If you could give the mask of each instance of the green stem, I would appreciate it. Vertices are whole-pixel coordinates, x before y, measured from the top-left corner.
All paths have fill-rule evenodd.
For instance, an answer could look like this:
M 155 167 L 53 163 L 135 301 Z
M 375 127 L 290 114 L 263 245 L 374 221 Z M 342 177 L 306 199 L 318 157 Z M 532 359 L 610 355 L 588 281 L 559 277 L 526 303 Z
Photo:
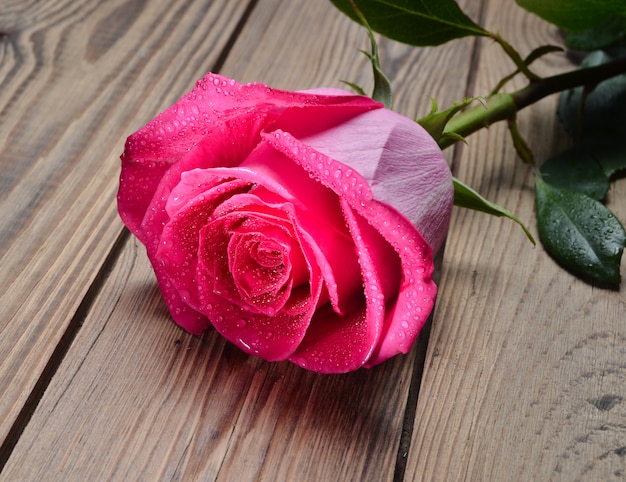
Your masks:
M 494 33 L 489 33 L 489 36 L 501 46 L 505 52 L 521 72 L 531 81 L 538 80 L 540 77 L 530 71 L 528 62 L 522 59 L 518 52 L 507 42 L 499 35 Z
M 515 118 L 517 108 L 512 94 L 502 93 L 498 93 L 486 99 L 487 107 L 481 104 L 470 108 L 458 114 L 450 119 L 446 125 L 442 136 L 438 140 L 438 144 L 442 150 L 458 142 L 459 138 L 444 134 L 453 133 L 464 138 L 477 131 L 487 127 L 496 122 Z
M 452 136 L 445 136 L 446 133 L 455 133 L 464 138 L 471 134 L 496 122 L 507 120 L 514 120 L 518 111 L 550 95 L 576 87 L 585 86 L 592 88 L 599 83 L 612 77 L 626 73 L 626 57 L 597 66 L 581 69 L 554 76 L 531 81 L 525 88 L 512 93 L 499 93 L 487 98 L 487 109 L 482 105 L 475 106 L 464 111 L 450 119 L 445 128 L 444 135 L 438 141 L 440 148 L 444 149 L 459 141 Z

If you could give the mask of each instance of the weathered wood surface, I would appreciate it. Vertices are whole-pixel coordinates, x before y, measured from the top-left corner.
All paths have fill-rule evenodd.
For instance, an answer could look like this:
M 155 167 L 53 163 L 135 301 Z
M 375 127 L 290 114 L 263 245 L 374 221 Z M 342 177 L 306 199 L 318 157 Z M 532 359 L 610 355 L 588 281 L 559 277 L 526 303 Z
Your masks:
M 562 272 L 540 247 L 533 250 L 516 225 L 464 210 L 455 211 L 442 268 L 441 290 L 429 343 L 406 475 L 408 480 L 570 480 L 593 481 L 622 479 L 626 474 L 626 300 L 623 287 L 618 293 L 594 288 Z M 533 220 L 533 176 L 521 162 L 515 162 L 515 153 L 503 125 L 497 125 L 469 139 L 469 147 L 455 158 L 455 173 L 490 199 L 508 207 L 525 220 Z M 502 8 L 499 0 L 487 1 L 483 21 L 487 28 L 505 35 L 525 54 L 539 44 L 559 44 L 561 40 L 554 28 L 512 8 Z M 519 114 L 520 129 L 540 160 L 559 151 L 563 137 L 554 118 L 557 98 L 550 98 Z M 479 42 L 471 95 L 485 92 L 511 69 L 496 46 L 485 41 Z M 534 70 L 546 76 L 570 68 L 565 56 L 552 56 L 533 65 Z M 626 184 L 617 182 L 608 198 L 619 219 L 626 219 Z
M 626 303 L 623 292 L 606 292 L 577 281 L 555 266 L 541 248 L 533 249 L 515 224 L 472 212 L 456 210 L 443 258 L 440 293 L 429 340 L 424 335 L 411 353 L 372 369 L 330 378 L 308 373 L 286 363 L 270 364 L 243 354 L 212 332 L 194 338 L 170 322 L 142 247 L 125 234 L 115 212 L 115 196 L 120 154 L 125 137 L 185 92 L 208 70 L 217 70 L 242 82 L 259 81 L 290 90 L 339 85 L 340 78 L 371 86 L 369 69 L 357 49 L 368 47 L 365 33 L 334 11 L 329 2 L 294 0 L 67 1 L 31 2 L 0 0 L 0 314 L 0 388 L 1 480 L 497 480 L 611 480 L 626 472 Z M 493 44 L 466 39 L 438 49 L 415 50 L 383 40 L 380 53 L 396 89 L 396 109 L 410 116 L 427 112 L 430 94 L 444 105 L 465 95 L 484 93 L 512 67 Z M 449 153 L 455 174 L 527 220 L 533 219 L 532 174 L 518 161 L 502 126 L 471 136 L 469 146 Z M 541 42 L 558 43 L 555 31 L 518 9 L 513 2 L 463 0 L 464 10 L 527 52 Z M 521 129 L 542 158 L 555 150 L 560 139 L 552 98 L 520 114 Z M 609 199 L 620 218 L 626 220 L 625 186 L 617 184 Z M 543 75 L 570 67 L 562 55 L 535 65 Z
M 24 419 L 23 408 L 37 401 L 41 384 L 45 382 L 84 314 L 79 308 L 83 299 L 89 304 L 88 290 L 121 232 L 114 203 L 121 150 L 125 135 L 172 102 L 189 84 L 179 75 L 182 69 L 197 77 L 215 63 L 246 8 L 245 2 L 200 2 L 170 6 L 161 3 L 84 1 L 30 2 L 2 0 L 0 11 L 2 85 L 0 89 L 2 161 L 0 307 L 3 320 L 0 345 L 0 394 L 0 435 L 11 440 Z M 172 36 L 177 27 L 180 34 Z

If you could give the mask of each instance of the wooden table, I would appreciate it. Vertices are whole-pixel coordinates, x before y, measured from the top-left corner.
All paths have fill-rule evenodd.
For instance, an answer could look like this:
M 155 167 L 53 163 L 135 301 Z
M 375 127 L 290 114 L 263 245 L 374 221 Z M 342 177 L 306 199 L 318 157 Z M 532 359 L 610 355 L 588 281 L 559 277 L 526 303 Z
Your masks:
M 341 85 L 341 78 L 371 87 L 369 66 L 358 50 L 369 47 L 365 31 L 342 16 L 326 1 L 284 0 L 109 0 L 0 0 L 0 362 L 1 481 L 77 480 L 305 480 L 309 481 L 456 480 L 615 480 L 626 474 L 626 306 L 625 293 L 598 289 L 577 280 L 556 266 L 540 247 L 533 248 L 515 223 L 456 208 L 438 276 L 441 289 L 432 322 L 412 351 L 375 368 L 341 376 L 320 376 L 286 363 L 270 363 L 245 355 L 211 330 L 200 337 L 188 335 L 171 322 L 141 245 L 124 230 L 115 210 L 120 156 L 125 138 L 185 92 L 210 69 L 244 82 L 257 81 L 288 90 Z M 411 117 L 425 115 L 432 95 L 444 106 L 467 95 L 483 94 L 513 68 L 497 46 L 486 40 L 466 39 L 435 49 L 414 49 L 383 40 L 380 53 L 396 91 L 396 109 Z M 516 157 L 504 126 L 496 125 L 469 138 L 469 145 L 446 151 L 455 175 L 534 226 L 532 174 Z M 542 43 L 561 43 L 557 30 L 518 9 L 512 0 L 461 0 L 460 5 L 473 18 L 501 34 L 525 54 Z M 554 114 L 557 98 L 550 98 L 520 113 L 520 128 L 540 160 L 562 148 L 564 138 Z M 535 70 L 546 76 L 572 67 L 564 54 L 554 54 L 535 63 Z M 609 205 L 626 221 L 626 183 L 618 182 L 609 194 Z

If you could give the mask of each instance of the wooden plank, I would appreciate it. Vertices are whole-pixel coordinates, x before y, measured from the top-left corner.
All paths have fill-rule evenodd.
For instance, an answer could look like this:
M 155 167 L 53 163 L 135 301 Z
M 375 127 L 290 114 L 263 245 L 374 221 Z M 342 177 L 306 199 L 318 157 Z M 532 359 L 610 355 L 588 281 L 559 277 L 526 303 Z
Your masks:
M 0 394 L 0 438 L 5 441 L 28 400 L 40 396 L 32 390 L 54 361 L 56 347 L 69 330 L 78 307 L 121 231 L 115 205 L 119 160 L 126 134 L 174 101 L 189 86 L 177 73 L 183 69 L 197 75 L 214 65 L 245 10 L 247 2 L 207 1 L 183 1 L 173 4 L 114 1 L 86 1 L 22 2 L 0 10 L 0 26 L 7 29 L 2 35 L 2 87 L 0 91 L 0 213 L 0 310 L 3 324 L 0 333 Z
M 598 289 L 575 279 L 556 266 L 541 247 L 533 249 L 514 223 L 459 209 L 454 217 L 445 252 L 440 292 L 420 394 L 406 476 L 406 480 L 616 480 L 626 475 L 626 406 L 625 299 L 623 286 L 619 293 Z M 504 126 L 496 126 L 469 139 L 469 146 L 456 161 L 457 174 L 491 199 L 513 210 L 534 229 L 532 172 L 517 159 Z M 525 55 L 536 45 L 561 42 L 556 30 L 517 8 L 512 2 L 505 7 L 499 0 L 488 0 L 485 20 L 488 28 L 500 32 Z M 536 150 L 538 159 L 544 159 L 562 148 L 563 136 L 555 117 L 556 98 L 548 99 L 521 113 L 519 121 L 523 135 Z M 483 94 L 510 70 L 496 45 L 483 41 L 475 71 L 475 94 Z M 544 75 L 557 73 L 571 67 L 563 55 L 553 55 L 532 66 Z M 617 182 L 608 199 L 620 219 L 626 220 L 626 184 Z
M 383 457 L 375 451 L 379 437 L 393 448 L 398 422 L 393 408 L 401 407 L 409 379 L 388 378 L 403 373 L 404 358 L 382 368 L 344 377 L 324 377 L 305 372 L 288 363 L 270 364 L 244 354 L 212 332 L 200 338 L 185 334 L 172 323 L 156 291 L 151 270 L 140 247 L 133 242 L 121 258 L 73 346 L 2 474 L 8 480 L 106 480 L 169 479 L 192 480 L 258 480 L 282 471 L 342 474 L 355 468 L 342 462 L 353 457 L 362 471 L 359 446 L 371 453 L 369 471 L 379 471 L 376 461 L 392 471 L 394 451 L 388 448 Z M 281 464 L 264 464 L 264 457 L 283 460 Z M 293 454 L 284 460 L 285 452 Z
M 187 336 L 170 321 L 160 297 L 142 248 L 131 240 L 125 248 L 20 439 L 3 472 L 5 479 L 36 479 L 45 475 L 47 480 L 170 479 L 195 480 L 387 480 L 393 479 L 406 401 L 414 367 L 416 351 L 375 368 L 341 376 L 318 376 L 286 363 L 270 364 L 242 354 L 211 331 L 200 337 Z M 261 81 L 281 88 L 302 89 L 324 85 L 341 86 L 339 79 L 348 79 L 367 85 L 370 72 L 357 48 L 367 48 L 367 35 L 329 6 L 302 0 L 261 0 L 224 65 L 223 72 L 242 81 Z M 440 62 L 469 67 L 468 49 L 447 48 L 431 53 L 384 42 L 382 51 L 391 76 L 399 85 L 398 105 L 407 115 L 428 111 L 430 94 L 448 100 L 454 97 L 442 81 L 446 73 L 437 67 Z M 191 86 L 198 76 L 194 69 L 182 69 L 175 72 Z M 465 79 L 454 77 L 454 85 L 464 91 Z M 157 62 L 151 69 L 172 69 L 166 62 Z M 162 92 L 169 92 L 169 86 L 161 85 Z

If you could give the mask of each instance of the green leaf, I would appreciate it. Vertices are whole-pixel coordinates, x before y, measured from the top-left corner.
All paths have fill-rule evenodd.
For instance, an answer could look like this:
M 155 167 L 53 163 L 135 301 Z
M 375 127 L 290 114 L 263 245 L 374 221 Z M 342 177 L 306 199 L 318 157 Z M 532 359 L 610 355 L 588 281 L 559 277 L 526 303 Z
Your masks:
M 622 143 L 626 132 L 626 73 L 604 81 L 587 89 L 580 87 L 564 92 L 561 96 L 559 106 L 559 116 L 566 130 L 574 137 L 594 135 L 595 133 L 612 134 Z M 581 68 L 599 66 L 616 58 L 601 50 L 590 53 L 580 65 Z
M 568 32 L 565 36 L 567 46 L 574 49 L 591 51 L 615 44 L 626 37 L 626 17 L 621 17 L 612 17 L 603 21 L 590 29 L 579 32 Z
M 442 44 L 451 40 L 467 36 L 485 36 L 489 34 L 465 15 L 454 0 L 331 0 L 336 7 L 355 21 L 360 22 L 352 6 L 354 2 L 373 30 L 391 39 L 415 46 L 434 46 Z
M 592 28 L 612 18 L 626 17 L 626 2 L 622 0 L 516 0 L 520 6 L 565 30 L 573 32 L 581 32 Z
M 341 80 L 342 83 L 348 86 L 356 93 L 360 95 L 367 96 L 367 95 L 363 88 L 357 84 L 354 83 L 349 81 L 343 80 Z
M 378 46 L 372 30 L 367 21 L 354 2 L 351 3 L 352 7 L 360 22 L 366 27 L 370 41 L 371 53 L 363 52 L 369 59 L 373 69 L 374 87 L 372 97 L 373 99 L 383 103 L 386 108 L 392 109 L 392 91 L 390 82 L 380 67 L 380 63 L 378 55 Z
M 609 178 L 598 161 L 581 149 L 571 148 L 553 157 L 545 162 L 540 169 L 543 178 L 552 186 L 585 194 L 594 199 L 599 201 L 604 199 L 609 188 Z
M 622 172 L 626 169 L 626 143 L 610 142 L 601 142 L 601 145 L 590 145 L 589 150 L 593 152 L 593 156 L 599 163 L 602 167 L 605 174 L 610 179 L 614 174 Z
M 535 166 L 534 154 L 521 134 L 518 128 L 516 119 L 508 119 L 508 127 L 513 143 L 515 149 L 518 155 L 522 160 L 523 162 L 532 166 Z
M 572 273 L 598 282 L 602 284 L 617 287 L 620 283 L 620 262 L 626 238 L 626 232 L 621 224 L 605 206 L 586 195 L 554 187 L 538 177 L 536 181 L 536 197 L 537 219 L 539 236 L 546 250 L 561 264 Z
M 454 193 L 454 205 L 475 210 L 499 217 L 505 216 L 520 225 L 527 236 L 532 243 L 536 244 L 535 240 L 530 232 L 517 216 L 510 211 L 486 199 L 470 187 L 453 177 Z
M 615 173 L 626 168 L 626 75 L 620 75 L 597 84 L 590 92 L 581 87 L 564 92 L 561 96 L 559 102 L 559 116 L 564 127 L 576 143 L 578 148 L 583 150 L 600 164 L 607 176 L 611 176 Z M 590 67 L 602 64 L 615 58 L 603 51 L 595 51 L 587 56 L 580 67 Z

